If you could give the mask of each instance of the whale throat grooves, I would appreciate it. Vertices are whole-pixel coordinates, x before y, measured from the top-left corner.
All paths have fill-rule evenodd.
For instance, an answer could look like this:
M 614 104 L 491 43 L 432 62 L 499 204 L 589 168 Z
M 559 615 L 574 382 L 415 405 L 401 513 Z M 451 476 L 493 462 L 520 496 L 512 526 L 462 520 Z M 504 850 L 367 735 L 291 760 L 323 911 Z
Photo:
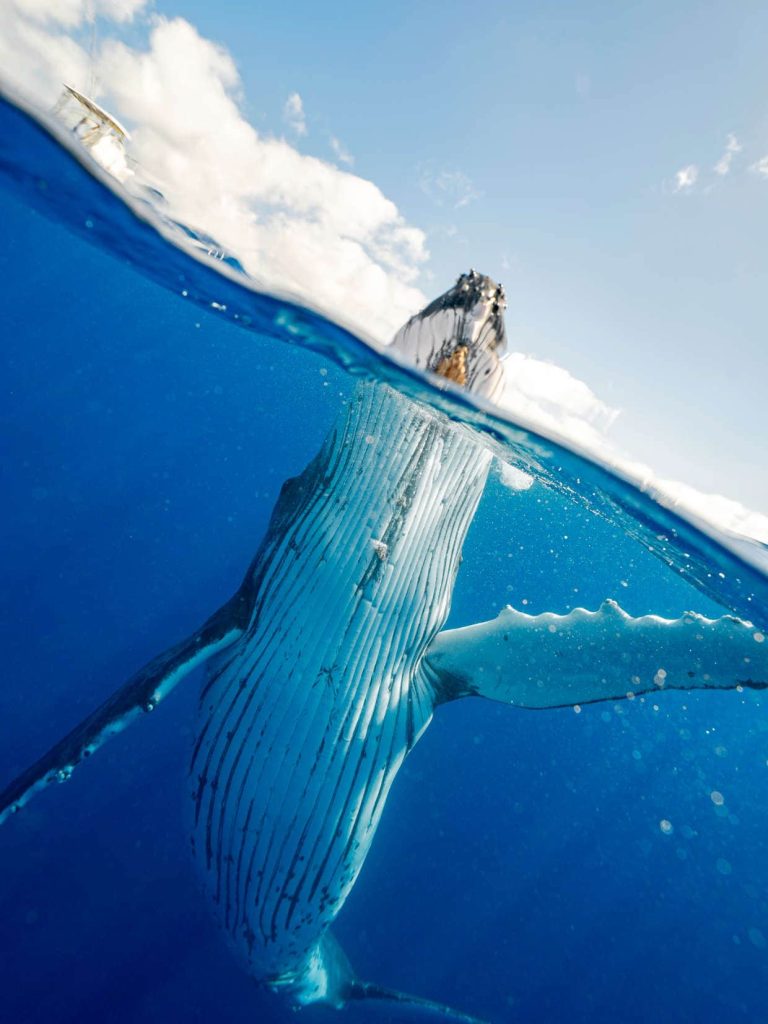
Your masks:
M 242 638 L 213 664 L 201 696 L 198 731 L 190 772 L 193 812 L 193 846 L 227 934 L 254 974 L 300 996 L 315 963 L 323 934 L 340 909 L 365 859 L 395 773 L 431 718 L 434 694 L 420 670 L 423 654 L 447 618 L 462 547 L 486 481 L 491 455 L 466 432 L 382 384 L 360 383 L 322 449 L 303 473 L 284 487 L 265 538 L 250 570 L 254 612 Z

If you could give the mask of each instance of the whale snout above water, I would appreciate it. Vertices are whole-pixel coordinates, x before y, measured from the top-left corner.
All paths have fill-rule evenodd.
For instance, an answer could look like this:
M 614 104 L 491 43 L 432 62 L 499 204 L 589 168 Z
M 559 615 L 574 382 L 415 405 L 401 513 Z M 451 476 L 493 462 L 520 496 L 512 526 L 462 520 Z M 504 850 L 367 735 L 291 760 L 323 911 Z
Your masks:
M 507 345 L 504 318 L 506 303 L 503 287 L 486 276 L 472 270 L 459 277 L 455 285 L 413 317 L 396 333 L 392 345 L 406 360 L 416 366 L 446 378 L 477 394 L 492 400 L 498 399 L 503 385 L 503 369 L 500 359 L 505 354 Z
M 482 438 L 382 383 L 360 382 L 317 456 L 298 477 L 285 483 L 265 536 L 236 594 L 191 636 L 156 657 L 0 794 L 0 820 L 19 810 L 36 791 L 70 776 L 75 766 L 112 735 L 154 708 L 197 666 L 206 663 L 189 779 L 192 841 L 199 868 L 226 937 L 249 973 L 300 1006 L 319 1001 L 339 1008 L 351 1000 L 385 1000 L 468 1023 L 477 1020 L 447 1007 L 359 980 L 330 930 L 362 868 L 398 770 L 431 721 L 436 706 L 473 695 L 525 708 L 550 708 L 626 698 L 662 689 L 766 687 L 768 647 L 750 624 L 729 616 L 711 620 L 690 612 L 673 621 L 649 615 L 634 619 L 609 599 L 597 610 L 530 616 L 507 607 L 493 620 L 445 631 L 465 538 L 483 493 L 493 457 Z M 402 327 L 391 343 L 402 359 L 487 399 L 496 398 L 504 384 L 504 289 L 473 270 Z

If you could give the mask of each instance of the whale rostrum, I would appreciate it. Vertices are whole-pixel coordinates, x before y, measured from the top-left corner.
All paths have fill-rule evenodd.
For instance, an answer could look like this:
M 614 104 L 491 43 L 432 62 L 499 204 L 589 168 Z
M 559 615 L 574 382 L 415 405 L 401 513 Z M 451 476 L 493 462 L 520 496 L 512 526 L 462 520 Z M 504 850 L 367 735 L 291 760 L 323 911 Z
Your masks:
M 728 615 L 712 620 L 690 612 L 673 621 L 655 616 L 631 617 L 609 599 L 598 610 L 529 616 L 508 606 L 492 621 L 444 631 L 466 536 L 486 484 L 493 456 L 471 430 L 404 396 L 385 383 L 359 382 L 318 455 L 299 476 L 284 483 L 264 539 L 236 595 L 191 636 L 154 659 L 0 794 L 0 821 L 20 809 L 37 790 L 64 779 L 109 737 L 158 705 L 195 667 L 207 662 L 189 774 L 193 849 L 229 942 L 252 975 L 299 1006 L 319 1001 L 338 1007 L 357 999 L 391 1000 L 470 1024 L 477 1018 L 358 979 L 329 930 L 362 868 L 397 771 L 442 702 L 474 695 L 526 708 L 555 708 L 676 689 L 768 687 L 768 644 L 752 625 Z M 505 343 L 503 290 L 473 270 L 404 326 L 392 342 L 402 358 L 490 400 L 500 393 Z

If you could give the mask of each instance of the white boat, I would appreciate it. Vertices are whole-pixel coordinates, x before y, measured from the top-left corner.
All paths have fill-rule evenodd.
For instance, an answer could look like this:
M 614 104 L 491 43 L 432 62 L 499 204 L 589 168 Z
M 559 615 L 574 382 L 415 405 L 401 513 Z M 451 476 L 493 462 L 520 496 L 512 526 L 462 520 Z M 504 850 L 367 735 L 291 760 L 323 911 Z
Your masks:
M 133 195 L 150 203 L 154 211 L 176 230 L 181 232 L 188 244 L 216 260 L 227 264 L 241 273 L 245 272 L 239 260 L 207 233 L 189 226 L 174 218 L 165 207 L 165 197 L 160 189 L 148 183 L 147 176 L 134 160 L 129 160 L 139 172 L 138 176 L 129 164 L 125 143 L 130 140 L 130 133 L 116 118 L 88 96 L 65 84 L 61 95 L 52 112 L 72 133 L 89 152 L 100 166 L 122 183 L 136 176 L 130 188 Z
M 65 85 L 53 112 L 71 131 L 91 154 L 97 163 L 121 182 L 125 182 L 133 173 L 129 166 L 124 144 L 131 138 L 128 131 L 120 122 L 92 99 L 68 85 Z

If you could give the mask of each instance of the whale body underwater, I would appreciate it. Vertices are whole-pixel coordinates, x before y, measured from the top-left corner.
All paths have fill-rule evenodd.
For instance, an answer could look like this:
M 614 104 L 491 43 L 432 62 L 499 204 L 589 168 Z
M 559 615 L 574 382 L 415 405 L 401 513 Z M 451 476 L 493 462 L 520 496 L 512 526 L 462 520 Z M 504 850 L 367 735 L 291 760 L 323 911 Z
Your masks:
M 690 612 L 673 621 L 650 615 L 633 619 L 610 599 L 597 610 L 531 616 L 507 606 L 491 621 L 444 631 L 466 536 L 486 484 L 494 455 L 471 429 L 409 399 L 387 384 L 362 381 L 313 461 L 282 488 L 267 531 L 237 593 L 190 637 L 158 656 L 0 794 L 0 822 L 19 810 L 36 791 L 64 779 L 108 738 L 156 707 L 195 667 L 207 663 L 189 772 L 193 849 L 228 940 L 252 976 L 297 1005 L 324 1003 L 340 1008 L 351 999 L 391 1000 L 454 1020 L 476 1019 L 446 1006 L 359 980 L 330 930 L 365 861 L 395 775 L 441 703 L 476 695 L 523 708 L 567 707 L 670 689 L 768 687 L 768 651 L 751 624 L 728 615 L 712 620 Z M 504 291 L 490 279 L 472 271 L 402 327 L 392 344 L 404 359 L 492 401 L 503 385 Z

